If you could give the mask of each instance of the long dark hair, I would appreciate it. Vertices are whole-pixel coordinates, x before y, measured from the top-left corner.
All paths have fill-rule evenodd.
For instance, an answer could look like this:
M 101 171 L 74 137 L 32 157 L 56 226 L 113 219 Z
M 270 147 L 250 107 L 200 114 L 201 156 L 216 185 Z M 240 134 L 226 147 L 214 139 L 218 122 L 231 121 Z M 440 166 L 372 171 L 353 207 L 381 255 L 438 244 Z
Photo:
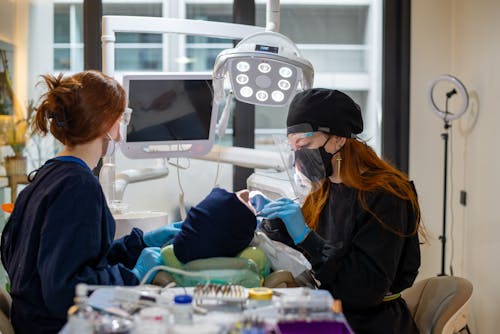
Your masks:
M 342 159 L 341 177 L 342 183 L 349 187 L 358 189 L 358 199 L 363 209 L 370 213 L 387 229 L 400 236 L 406 236 L 413 235 L 420 230 L 425 240 L 425 235 L 421 223 L 421 214 L 416 192 L 414 190 L 409 180 L 407 175 L 379 157 L 373 149 L 365 143 L 354 138 L 348 138 L 344 146 L 341 151 Z M 384 191 L 393 195 L 399 198 L 410 202 L 416 218 L 414 229 L 409 233 L 396 230 L 380 219 L 366 204 L 365 193 L 373 191 Z M 330 183 L 326 179 L 319 188 L 310 194 L 306 199 L 302 209 L 305 219 L 308 223 L 309 227 L 316 229 L 319 221 L 319 217 L 323 208 L 327 203 L 330 187 Z

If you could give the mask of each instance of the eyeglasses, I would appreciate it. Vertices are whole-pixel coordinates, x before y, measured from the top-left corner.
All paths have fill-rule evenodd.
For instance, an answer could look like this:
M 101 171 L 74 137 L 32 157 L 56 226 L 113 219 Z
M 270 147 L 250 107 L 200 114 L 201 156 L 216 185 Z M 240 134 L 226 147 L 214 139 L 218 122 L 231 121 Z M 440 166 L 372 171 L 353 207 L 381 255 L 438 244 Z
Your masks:
M 289 138 L 292 137 L 295 139 L 298 139 L 312 137 L 314 136 L 314 132 L 305 132 L 301 133 L 293 133 L 289 134 Z
M 288 135 L 288 140 L 292 150 L 298 150 L 308 148 L 313 148 L 320 147 L 322 142 L 323 142 L 326 134 L 317 130 L 316 132 L 310 132 L 292 133 Z

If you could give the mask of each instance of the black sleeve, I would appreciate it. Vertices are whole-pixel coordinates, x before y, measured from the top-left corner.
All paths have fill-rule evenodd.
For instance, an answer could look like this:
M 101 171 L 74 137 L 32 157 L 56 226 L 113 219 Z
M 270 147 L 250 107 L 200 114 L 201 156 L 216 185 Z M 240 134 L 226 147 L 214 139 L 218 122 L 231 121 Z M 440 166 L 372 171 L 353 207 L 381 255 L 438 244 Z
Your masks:
M 288 233 L 284 224 L 282 220 L 278 218 L 274 219 L 263 219 L 259 227 L 260 230 L 264 233 L 271 239 L 282 243 L 292 248 L 297 249 L 297 248 L 293 240 Z
M 103 234 L 103 206 L 104 200 L 98 185 L 94 182 L 83 182 L 76 177 L 72 181 L 69 181 L 48 206 L 41 233 L 37 266 L 42 284 L 41 290 L 45 303 L 52 313 L 58 315 L 63 315 L 72 302 L 76 284 L 83 283 L 94 285 L 133 285 L 138 284 L 138 280 L 132 272 L 121 264 L 110 265 L 106 257 L 109 246 L 107 239 Z
M 312 231 L 299 246 L 310 260 L 316 275 L 322 284 L 321 288 L 327 289 L 337 298 L 341 299 L 346 308 L 365 308 L 378 305 L 386 293 L 400 291 L 389 291 L 396 275 L 407 237 L 399 236 L 385 227 L 370 213 L 362 211 L 352 223 L 356 225 L 351 243 L 344 243 L 331 244 L 316 233 Z M 407 231 L 408 225 L 415 222 L 408 222 L 408 217 L 414 216 L 408 213 L 408 203 L 386 194 L 377 194 L 367 198 L 367 203 L 370 208 L 383 222 L 400 231 Z
M 110 264 L 114 264 L 121 263 L 131 270 L 136 264 L 138 258 L 142 251 L 146 246 L 143 240 L 143 231 L 137 228 L 133 228 L 131 233 L 119 239 L 115 240 L 112 244 L 109 252 L 107 257 Z

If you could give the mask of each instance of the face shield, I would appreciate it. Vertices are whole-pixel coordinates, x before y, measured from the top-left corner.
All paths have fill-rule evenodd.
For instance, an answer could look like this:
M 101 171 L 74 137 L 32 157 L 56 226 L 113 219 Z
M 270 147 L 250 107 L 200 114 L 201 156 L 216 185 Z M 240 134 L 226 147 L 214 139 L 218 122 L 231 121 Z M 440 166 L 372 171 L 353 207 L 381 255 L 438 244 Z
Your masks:
M 327 158 L 322 156 L 320 149 L 328 139 L 328 135 L 322 132 L 312 131 L 310 124 L 302 124 L 288 128 L 288 136 L 275 136 L 274 141 L 277 146 L 293 189 L 299 202 L 303 203 L 308 194 L 318 189 L 323 183 L 327 175 L 327 169 L 324 162 L 330 163 Z
M 124 143 L 126 139 L 127 129 L 128 126 L 130 122 L 132 112 L 132 108 L 126 108 L 122 115 L 120 119 L 119 130 L 119 137 L 120 137 L 118 141 L 121 143 Z

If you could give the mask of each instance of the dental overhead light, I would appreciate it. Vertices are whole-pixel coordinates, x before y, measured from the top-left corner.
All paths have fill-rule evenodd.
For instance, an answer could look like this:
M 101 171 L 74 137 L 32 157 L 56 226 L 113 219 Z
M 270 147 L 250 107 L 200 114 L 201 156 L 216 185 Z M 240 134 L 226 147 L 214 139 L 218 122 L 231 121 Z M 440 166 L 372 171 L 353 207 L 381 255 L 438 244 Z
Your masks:
M 228 76 L 232 94 L 240 101 L 250 104 L 268 106 L 284 106 L 290 103 L 296 92 L 299 85 L 304 89 L 312 88 L 313 83 L 314 71 L 311 63 L 302 57 L 300 51 L 290 39 L 276 31 L 279 27 L 279 1 L 268 1 L 266 7 L 266 18 L 267 22 L 266 31 L 251 35 L 243 39 L 232 49 L 223 50 L 216 58 L 213 73 L 215 102 L 221 102 L 224 97 L 224 81 Z
M 283 106 L 288 104 L 295 95 L 299 82 L 303 90 L 312 87 L 314 71 L 310 62 L 300 56 L 300 52 L 290 39 L 276 32 L 268 31 L 252 35 L 241 41 L 235 48 L 222 51 L 217 57 L 214 68 L 214 79 L 222 81 L 228 76 L 234 96 L 240 101 L 256 105 L 275 106 Z M 219 82 L 218 88 L 222 89 L 223 85 Z

